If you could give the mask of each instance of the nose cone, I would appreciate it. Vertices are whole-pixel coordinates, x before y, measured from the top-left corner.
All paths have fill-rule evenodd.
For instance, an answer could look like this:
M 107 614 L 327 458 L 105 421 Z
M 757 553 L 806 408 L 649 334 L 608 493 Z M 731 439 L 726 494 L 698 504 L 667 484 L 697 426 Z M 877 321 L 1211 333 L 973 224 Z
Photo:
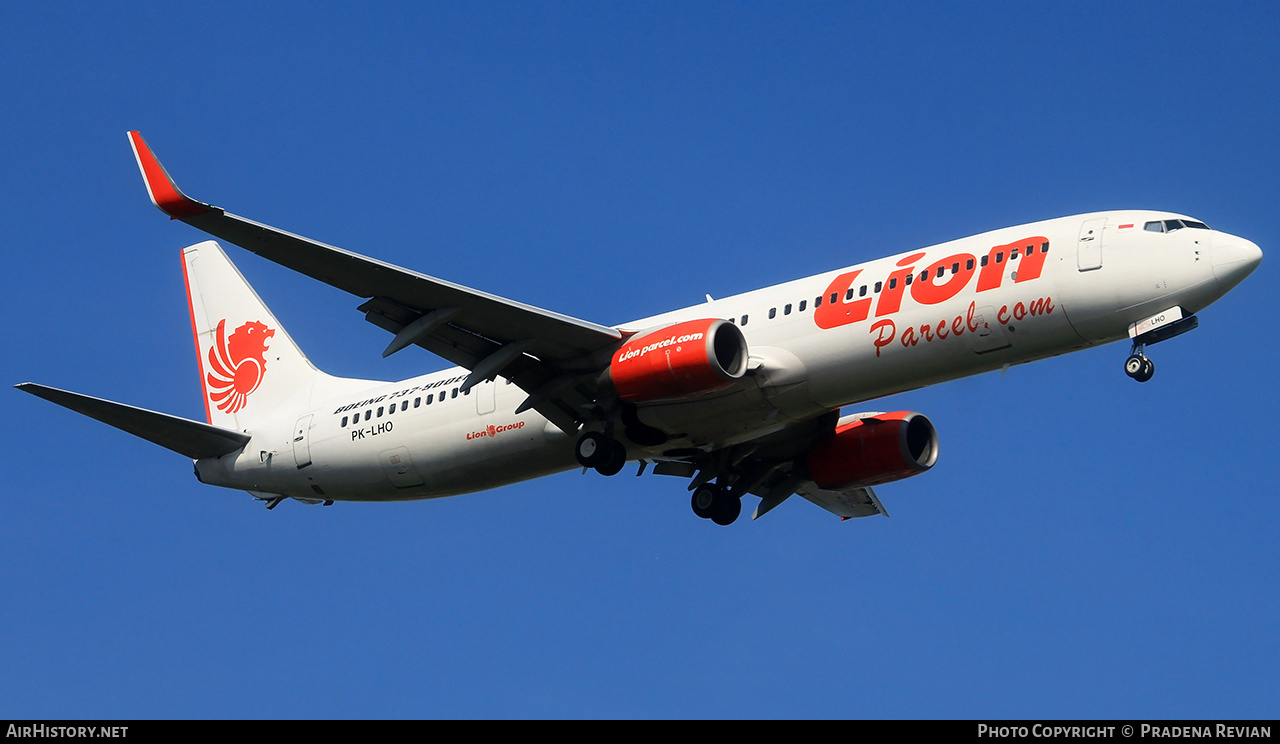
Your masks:
M 1223 291 L 1233 288 L 1257 268 L 1262 259 L 1262 251 L 1255 243 L 1241 238 L 1221 233 L 1216 236 L 1212 250 L 1212 263 L 1214 274 Z

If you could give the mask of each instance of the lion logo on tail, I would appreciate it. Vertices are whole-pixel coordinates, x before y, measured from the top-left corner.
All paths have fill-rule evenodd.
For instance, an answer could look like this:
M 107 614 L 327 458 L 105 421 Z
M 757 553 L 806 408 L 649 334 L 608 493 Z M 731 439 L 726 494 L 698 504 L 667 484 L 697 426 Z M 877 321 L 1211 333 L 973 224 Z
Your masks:
M 208 356 L 210 370 L 205 379 L 210 389 L 209 397 L 221 411 L 233 414 L 244 408 L 248 398 L 259 386 L 265 373 L 266 340 L 274 336 L 275 331 L 258 321 L 247 322 L 239 327 L 227 338 L 225 332 L 226 319 L 217 325 L 215 344 L 209 348 Z

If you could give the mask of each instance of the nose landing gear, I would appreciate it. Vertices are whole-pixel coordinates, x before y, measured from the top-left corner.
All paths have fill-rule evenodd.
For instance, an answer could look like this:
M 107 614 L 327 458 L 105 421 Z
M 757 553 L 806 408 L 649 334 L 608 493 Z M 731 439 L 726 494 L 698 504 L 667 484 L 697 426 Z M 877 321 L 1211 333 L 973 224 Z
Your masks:
M 1155 366 L 1153 362 L 1145 356 L 1142 344 L 1135 343 L 1130 355 L 1125 362 L 1125 374 L 1139 382 L 1145 382 L 1151 379 L 1154 374 Z
M 1187 315 L 1180 306 L 1174 306 L 1143 320 L 1130 324 L 1129 334 L 1133 341 L 1131 352 L 1125 363 L 1125 374 L 1139 382 L 1145 382 L 1151 379 L 1154 374 L 1155 364 L 1144 354 L 1144 346 L 1154 344 L 1180 335 L 1198 327 L 1198 318 L 1194 315 Z

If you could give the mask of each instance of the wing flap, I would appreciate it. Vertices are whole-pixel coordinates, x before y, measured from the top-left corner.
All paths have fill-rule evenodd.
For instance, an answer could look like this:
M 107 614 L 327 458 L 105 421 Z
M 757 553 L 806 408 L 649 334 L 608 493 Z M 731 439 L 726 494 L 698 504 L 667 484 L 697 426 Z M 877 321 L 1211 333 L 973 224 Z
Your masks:
M 843 491 L 823 490 L 811 481 L 797 488 L 796 493 L 811 502 L 844 519 L 882 515 L 889 516 L 871 488 L 855 488 Z
M 615 343 L 623 337 L 617 330 L 472 289 L 302 237 L 218 210 L 214 210 L 178 219 L 272 261 L 361 298 L 383 298 L 421 314 L 442 308 L 459 308 L 459 312 L 448 325 L 472 330 L 476 334 L 502 342 L 533 338 L 536 343 L 530 352 L 539 358 L 571 359 Z
M 175 416 L 33 383 L 21 383 L 16 388 L 99 421 L 193 459 L 222 456 L 241 449 L 250 439 L 250 435 Z

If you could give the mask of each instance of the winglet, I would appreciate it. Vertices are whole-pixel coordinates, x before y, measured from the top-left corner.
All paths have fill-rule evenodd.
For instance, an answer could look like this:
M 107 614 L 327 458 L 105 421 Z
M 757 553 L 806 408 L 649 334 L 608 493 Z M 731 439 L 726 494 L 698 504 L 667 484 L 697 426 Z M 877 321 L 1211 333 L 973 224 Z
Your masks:
M 138 131 L 129 131 L 128 135 L 139 167 L 152 202 L 163 212 L 173 219 L 192 217 L 217 210 L 216 207 L 193 200 L 181 192 L 156 158 Z

